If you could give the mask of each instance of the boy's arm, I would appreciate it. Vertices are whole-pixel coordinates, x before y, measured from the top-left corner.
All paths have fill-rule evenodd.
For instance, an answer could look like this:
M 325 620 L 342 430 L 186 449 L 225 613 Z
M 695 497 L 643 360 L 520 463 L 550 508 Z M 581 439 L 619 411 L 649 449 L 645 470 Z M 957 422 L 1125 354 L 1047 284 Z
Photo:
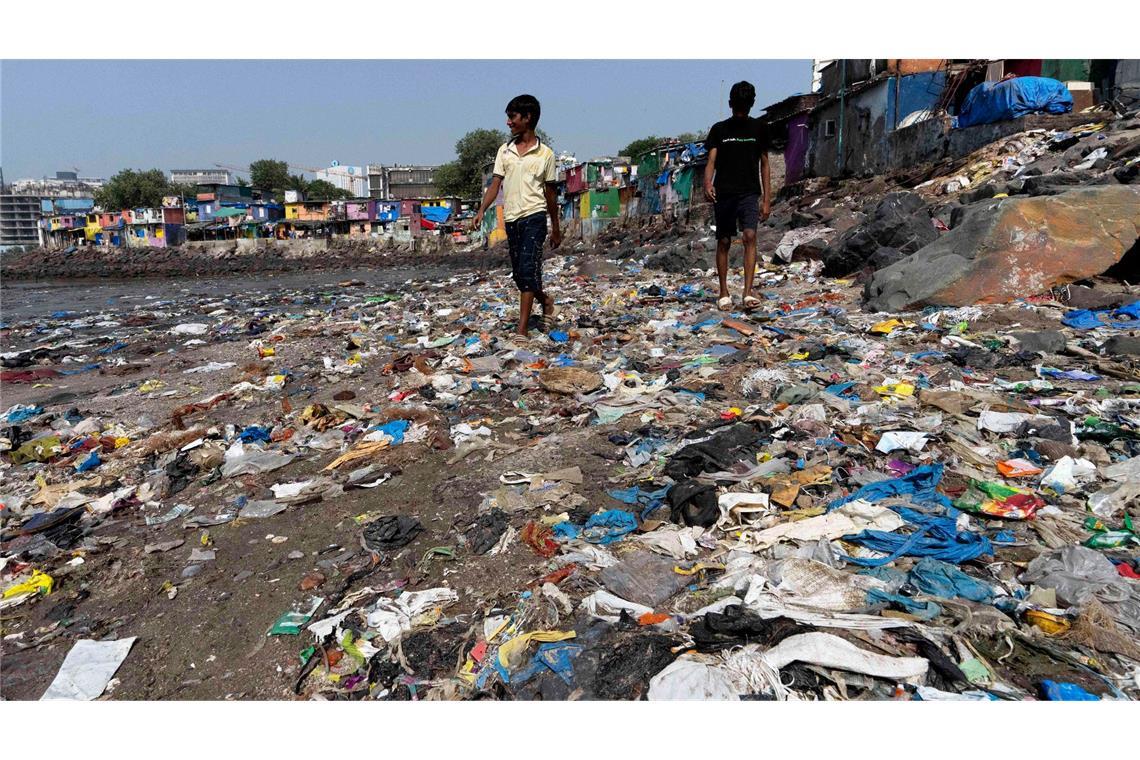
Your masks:
M 704 190 L 706 197 L 710 200 L 715 202 L 716 198 L 716 192 L 713 183 L 715 171 L 715 165 L 717 154 L 717 148 L 713 148 L 708 151 L 708 158 L 704 175 Z
M 762 198 L 761 217 L 760 221 L 766 221 L 770 214 L 771 209 L 770 202 L 770 181 L 769 158 L 767 151 L 761 153 L 760 167 L 761 165 Z
M 551 220 L 551 248 L 554 249 L 560 246 L 562 239 L 560 228 L 560 216 L 557 198 L 557 187 L 555 183 L 548 183 L 544 187 L 547 210 Z
M 472 222 L 472 231 L 478 230 L 482 223 L 483 216 L 488 208 L 493 204 L 498 195 L 501 184 L 502 176 L 494 175 L 485 193 L 481 204 Z

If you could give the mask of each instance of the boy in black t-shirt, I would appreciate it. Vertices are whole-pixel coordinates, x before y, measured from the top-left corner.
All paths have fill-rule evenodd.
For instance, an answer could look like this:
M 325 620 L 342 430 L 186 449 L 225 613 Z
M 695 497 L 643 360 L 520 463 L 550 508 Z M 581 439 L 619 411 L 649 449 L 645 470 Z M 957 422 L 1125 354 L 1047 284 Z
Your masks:
M 744 271 L 743 308 L 750 311 L 761 303 L 752 293 L 757 254 L 756 231 L 759 222 L 767 219 L 770 212 L 770 188 L 768 155 L 769 137 L 764 124 L 748 115 L 755 101 L 755 88 L 747 80 L 732 85 L 729 101 L 733 116 L 712 126 L 705 143 L 709 154 L 704 177 L 705 194 L 714 202 L 715 223 L 718 242 L 716 259 L 719 282 L 718 308 L 724 312 L 732 309 L 732 301 L 727 288 L 728 256 L 731 243 L 739 225 L 744 245 Z

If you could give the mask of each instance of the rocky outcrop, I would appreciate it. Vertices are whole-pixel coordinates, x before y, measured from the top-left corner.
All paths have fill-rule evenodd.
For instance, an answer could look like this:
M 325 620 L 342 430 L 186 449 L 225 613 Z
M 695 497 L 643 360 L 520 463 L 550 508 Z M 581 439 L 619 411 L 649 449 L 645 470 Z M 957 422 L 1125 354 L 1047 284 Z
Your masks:
M 924 200 L 916 194 L 907 192 L 890 193 L 880 201 L 867 222 L 845 232 L 828 247 L 823 256 L 825 266 L 824 275 L 842 277 L 884 260 L 889 260 L 896 255 L 913 253 L 938 238 L 939 233 L 932 221 Z M 871 260 L 883 248 L 893 249 L 878 257 Z
M 933 305 L 957 306 L 978 303 L 1000 303 L 1040 293 L 1052 287 L 1098 275 L 1112 268 L 1135 246 L 1140 235 L 1140 187 L 1107 185 L 1069 190 L 1058 195 L 1023 198 L 1006 198 L 975 204 L 960 225 L 906 259 L 875 273 L 865 287 L 866 307 L 879 311 L 899 311 Z

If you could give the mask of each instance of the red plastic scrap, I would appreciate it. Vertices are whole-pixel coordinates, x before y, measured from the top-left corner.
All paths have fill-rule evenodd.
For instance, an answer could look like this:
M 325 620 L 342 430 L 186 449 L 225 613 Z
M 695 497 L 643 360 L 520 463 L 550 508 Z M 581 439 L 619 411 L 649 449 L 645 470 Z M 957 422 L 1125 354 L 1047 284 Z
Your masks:
M 650 613 L 645 613 L 638 618 L 638 622 L 640 626 L 656 625 L 665 621 L 671 617 L 667 614 L 662 613 L 648 612 Z
M 546 575 L 531 584 L 531 585 L 540 587 L 548 583 L 558 585 L 575 572 L 578 567 L 576 563 L 570 563 L 565 566 Z
M 1126 562 L 1123 562 L 1115 566 L 1119 575 L 1123 577 L 1136 580 L 1140 580 L 1140 575 L 1133 569 L 1131 565 Z
M 552 538 L 553 534 L 552 530 L 534 521 L 526 523 L 520 534 L 523 541 L 530 546 L 538 554 L 543 557 L 549 558 L 558 552 L 559 546 Z

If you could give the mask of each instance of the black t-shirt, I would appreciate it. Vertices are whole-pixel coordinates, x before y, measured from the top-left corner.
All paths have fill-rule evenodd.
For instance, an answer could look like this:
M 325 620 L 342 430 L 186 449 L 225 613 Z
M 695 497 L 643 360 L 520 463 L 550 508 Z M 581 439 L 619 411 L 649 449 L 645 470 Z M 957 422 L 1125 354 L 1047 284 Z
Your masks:
M 734 116 L 713 125 L 706 139 L 706 149 L 710 151 L 715 148 L 718 152 L 715 164 L 714 186 L 719 194 L 759 194 L 761 190 L 759 162 L 763 153 L 767 152 L 770 146 L 770 138 L 765 124 L 758 119 L 750 117 L 738 117 Z

